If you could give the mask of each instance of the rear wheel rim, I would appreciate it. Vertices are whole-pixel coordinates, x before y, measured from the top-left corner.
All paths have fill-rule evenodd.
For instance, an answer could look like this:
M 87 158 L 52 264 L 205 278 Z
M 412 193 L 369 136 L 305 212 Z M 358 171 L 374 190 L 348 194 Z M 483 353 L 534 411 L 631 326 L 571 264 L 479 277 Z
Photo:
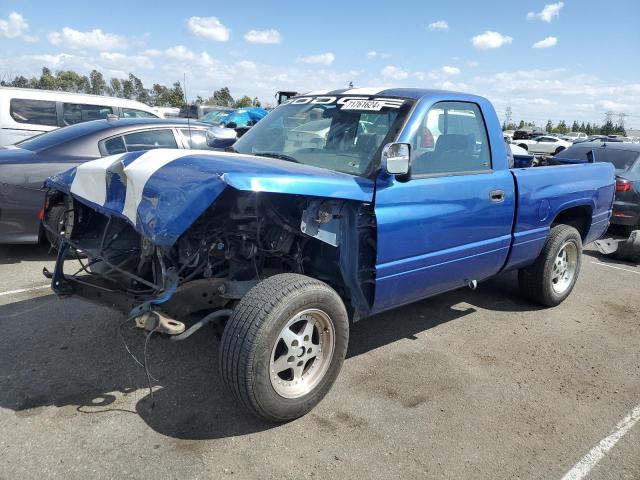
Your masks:
M 551 287 L 556 294 L 563 294 L 570 288 L 573 283 L 577 269 L 578 259 L 578 249 L 575 243 L 571 242 L 566 242 L 560 248 L 554 260 L 551 277 Z
M 335 330 L 333 322 L 327 313 L 319 309 L 306 309 L 293 316 L 280 331 L 273 347 L 270 358 L 269 373 L 272 386 L 278 395 L 287 398 L 299 398 L 311 392 L 325 376 L 330 366 L 335 348 Z

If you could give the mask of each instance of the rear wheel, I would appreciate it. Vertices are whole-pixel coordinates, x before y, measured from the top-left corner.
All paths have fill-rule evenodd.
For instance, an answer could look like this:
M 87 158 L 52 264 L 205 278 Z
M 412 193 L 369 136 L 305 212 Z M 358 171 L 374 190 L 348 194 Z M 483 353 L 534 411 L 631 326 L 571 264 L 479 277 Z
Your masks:
M 522 148 L 526 151 L 528 151 L 528 145 L 524 144 L 519 144 L 518 146 Z
M 533 264 L 519 271 L 519 286 L 523 295 L 538 304 L 549 307 L 559 305 L 569 296 L 577 280 L 581 266 L 582 244 L 580 234 L 575 228 L 565 225 L 557 225 L 552 228 L 548 239 L 541 253 Z
M 279 274 L 260 282 L 242 298 L 230 318 L 223 333 L 220 354 L 220 362 L 223 381 L 236 398 L 255 415 L 270 421 L 283 422 L 297 418 L 309 412 L 327 393 L 337 377 L 345 357 L 348 341 L 348 317 L 344 304 L 336 292 L 323 282 L 299 274 Z
M 55 250 L 57 250 L 60 241 L 59 234 L 64 228 L 64 221 L 65 205 L 56 205 L 50 208 L 44 221 L 45 221 L 48 228 L 43 228 L 46 239 Z
M 554 155 L 556 155 L 565 150 L 565 147 L 559 147 L 555 150 Z

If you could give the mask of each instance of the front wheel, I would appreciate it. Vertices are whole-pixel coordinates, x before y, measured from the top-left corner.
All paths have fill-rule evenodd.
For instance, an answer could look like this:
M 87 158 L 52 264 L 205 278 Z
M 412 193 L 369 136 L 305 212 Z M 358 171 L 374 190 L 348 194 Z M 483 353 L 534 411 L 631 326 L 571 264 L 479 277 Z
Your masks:
M 223 381 L 235 397 L 252 413 L 269 421 L 282 422 L 292 420 L 309 412 L 327 393 L 336 379 L 346 355 L 349 329 L 347 312 L 339 295 L 325 283 L 302 275 L 286 273 L 269 277 L 254 287 L 242 298 L 229 319 L 223 334 L 220 352 L 220 364 Z
M 569 295 L 574 287 L 580 271 L 582 256 L 582 241 L 579 233 L 575 228 L 565 225 L 557 225 L 552 228 L 543 250 L 533 264 L 519 271 L 518 278 L 521 292 L 524 296 L 538 304 L 548 307 L 556 306 L 563 302 Z

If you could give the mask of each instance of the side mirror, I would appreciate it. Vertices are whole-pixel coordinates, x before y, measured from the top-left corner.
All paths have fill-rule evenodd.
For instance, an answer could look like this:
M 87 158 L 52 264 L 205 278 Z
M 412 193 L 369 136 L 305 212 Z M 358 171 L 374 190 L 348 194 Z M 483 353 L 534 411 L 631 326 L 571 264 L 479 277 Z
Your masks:
M 389 175 L 405 175 L 409 173 L 410 165 L 410 145 L 403 143 L 390 143 L 385 146 L 382 152 L 382 166 Z
M 206 133 L 207 145 L 212 148 L 217 149 L 224 149 L 234 144 L 237 139 L 236 131 L 232 129 L 214 126 L 208 129 Z

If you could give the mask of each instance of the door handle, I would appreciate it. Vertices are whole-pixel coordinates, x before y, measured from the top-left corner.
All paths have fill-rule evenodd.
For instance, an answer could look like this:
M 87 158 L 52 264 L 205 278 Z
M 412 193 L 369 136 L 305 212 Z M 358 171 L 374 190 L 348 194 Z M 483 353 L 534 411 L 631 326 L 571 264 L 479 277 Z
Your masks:
M 489 196 L 491 201 L 495 203 L 501 203 L 505 200 L 506 196 L 504 191 L 502 190 L 494 190 L 490 192 Z

